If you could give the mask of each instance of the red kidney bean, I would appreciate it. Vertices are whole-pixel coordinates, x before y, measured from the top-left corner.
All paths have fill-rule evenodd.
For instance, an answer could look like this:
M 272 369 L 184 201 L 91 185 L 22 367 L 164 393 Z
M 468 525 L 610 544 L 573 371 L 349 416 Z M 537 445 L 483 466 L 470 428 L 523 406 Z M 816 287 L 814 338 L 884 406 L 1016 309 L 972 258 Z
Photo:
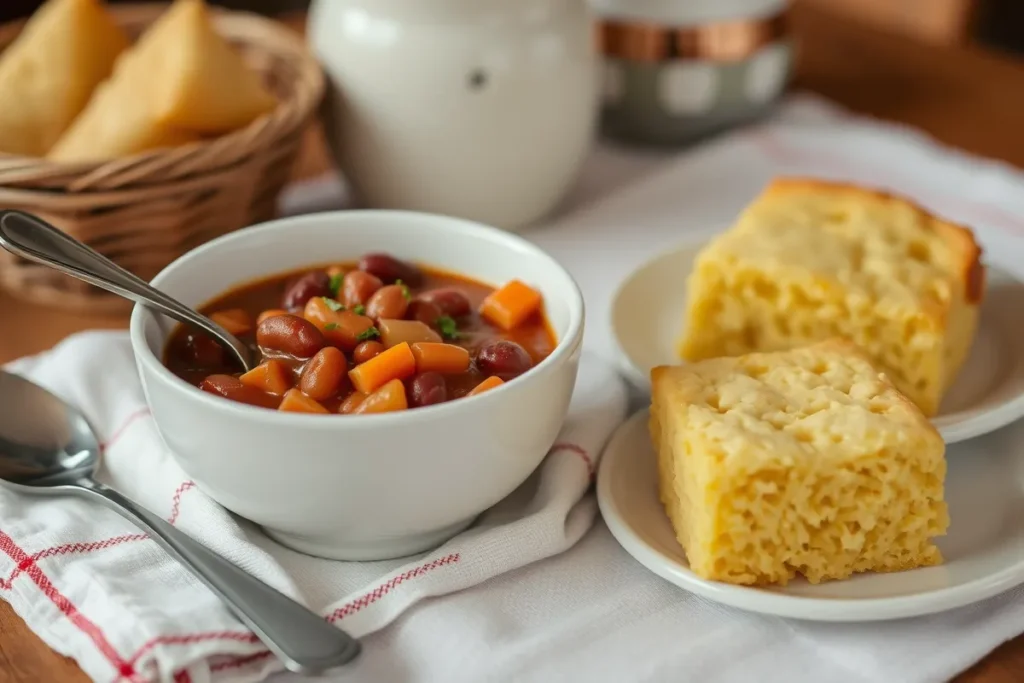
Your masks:
M 365 362 L 375 357 L 385 350 L 385 346 L 381 342 L 375 341 L 364 341 L 355 348 L 352 355 L 355 363 L 360 364 Z
M 470 301 L 464 293 L 454 288 L 440 288 L 420 293 L 416 298 L 433 304 L 442 311 L 442 314 L 455 318 L 468 314 L 471 309 Z
M 351 308 L 360 305 L 366 305 L 374 293 L 384 286 L 380 279 L 369 273 L 359 270 L 352 270 L 343 277 L 342 292 L 342 303 Z
M 403 319 L 410 303 L 406 297 L 407 288 L 397 285 L 387 285 L 375 292 L 366 305 L 366 315 L 376 320 L 383 319 Z
M 411 407 L 419 407 L 441 403 L 447 401 L 447 387 L 444 377 L 436 372 L 427 372 L 418 375 L 411 380 L 409 387 L 409 399 Z
M 348 362 L 343 352 L 335 347 L 325 347 L 320 350 L 308 361 L 303 369 L 298 385 L 301 391 L 308 396 L 318 401 L 323 401 L 333 396 L 341 390 L 347 378 Z
M 310 358 L 326 344 L 323 335 L 315 325 L 304 318 L 290 314 L 271 317 L 266 319 L 257 326 L 256 337 L 258 345 L 262 348 L 276 351 L 300 358 Z
M 409 286 L 418 286 L 422 281 L 422 274 L 416 267 L 383 253 L 371 253 L 363 256 L 358 263 L 358 269 L 369 273 L 377 277 L 385 283 L 390 284 L 400 279 Z
M 524 373 L 532 367 L 532 359 L 526 350 L 517 343 L 505 340 L 495 340 L 485 344 L 477 351 L 476 364 L 479 370 L 485 374 L 497 376 L 506 381 Z
M 205 334 L 192 332 L 187 334 L 185 342 L 186 352 L 190 360 L 194 362 L 199 366 L 209 368 L 223 365 L 225 360 L 225 351 L 221 345 Z
M 436 327 L 437 320 L 444 315 L 440 308 L 431 302 L 416 298 L 410 303 L 406 315 L 407 318 L 421 322 L 432 327 Z
M 282 299 L 282 307 L 292 311 L 301 309 L 310 298 L 317 296 L 330 296 L 330 279 L 326 272 L 318 270 L 304 274 L 295 279 L 287 286 Z
M 221 375 L 215 374 L 207 377 L 200 383 L 199 388 L 204 391 L 235 401 L 251 405 L 273 408 L 278 406 L 280 399 L 256 388 L 242 383 L 238 378 L 228 375 Z

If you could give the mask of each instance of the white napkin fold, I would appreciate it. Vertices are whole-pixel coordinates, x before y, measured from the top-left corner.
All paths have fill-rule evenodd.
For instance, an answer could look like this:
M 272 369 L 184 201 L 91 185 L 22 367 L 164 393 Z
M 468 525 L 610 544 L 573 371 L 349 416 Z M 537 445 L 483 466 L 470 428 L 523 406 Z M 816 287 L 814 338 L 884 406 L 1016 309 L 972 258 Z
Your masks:
M 100 479 L 162 515 L 227 558 L 321 614 L 357 638 L 378 631 L 423 598 L 455 592 L 572 547 L 592 525 L 597 511 L 592 496 L 584 498 L 605 440 L 626 413 L 625 387 L 605 363 L 584 355 L 570 413 L 557 443 L 533 477 L 465 532 L 434 551 L 406 560 L 366 563 L 328 562 L 292 552 L 267 539 L 252 524 L 236 519 L 203 494 L 170 457 L 147 410 L 126 334 L 94 331 L 73 336 L 45 354 L 13 363 L 10 367 L 81 408 L 103 441 L 104 461 Z M 73 658 L 96 681 L 255 681 L 282 667 L 203 586 L 128 522 L 89 501 L 30 497 L 0 489 L 0 594 L 50 647 Z

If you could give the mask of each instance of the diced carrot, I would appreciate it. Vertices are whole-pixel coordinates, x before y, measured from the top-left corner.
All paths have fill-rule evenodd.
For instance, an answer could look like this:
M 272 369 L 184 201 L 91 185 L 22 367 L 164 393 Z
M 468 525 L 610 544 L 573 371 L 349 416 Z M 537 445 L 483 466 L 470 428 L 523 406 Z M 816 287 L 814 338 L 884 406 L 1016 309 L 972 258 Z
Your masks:
M 268 309 L 263 311 L 258 315 L 257 320 L 257 325 L 261 324 L 265 320 L 269 318 L 274 317 L 281 315 L 286 315 L 290 313 L 283 309 Z
M 496 376 L 492 376 L 485 379 L 467 394 L 467 396 L 474 396 L 480 394 L 504 384 L 504 381 L 500 378 Z
M 253 322 L 251 316 L 245 311 L 241 309 L 229 309 L 227 310 L 214 312 L 208 317 L 230 333 L 237 336 L 247 334 L 253 330 Z
M 480 307 L 480 313 L 484 318 L 503 329 L 508 330 L 515 328 L 540 308 L 542 298 L 540 293 L 518 280 L 512 280 L 486 297 Z
M 411 345 L 411 349 L 416 361 L 417 372 L 438 372 L 444 374 L 452 374 L 465 372 L 469 368 L 470 360 L 469 351 L 457 345 L 442 343 L 419 342 Z
M 396 379 L 401 380 L 415 373 L 416 369 L 416 361 L 408 343 L 403 342 L 383 352 L 349 371 L 349 376 L 356 390 L 369 395 L 388 382 Z
M 338 412 L 342 414 L 349 414 L 353 413 L 367 396 L 367 395 L 360 392 L 353 392 L 346 397 L 339 407 Z
M 364 399 L 353 412 L 353 414 L 384 413 L 405 410 L 408 406 L 404 385 L 400 379 L 394 379 L 386 383 Z
M 370 318 L 343 309 L 338 302 L 320 297 L 311 297 L 305 306 L 302 316 L 317 327 L 330 344 L 337 346 L 346 351 L 351 351 L 362 341 L 376 335 L 371 330 L 374 321 Z
M 297 389 L 292 388 L 286 392 L 279 406 L 279 410 L 284 411 L 293 412 L 323 414 L 330 412 L 318 402 L 307 396 Z
M 292 374 L 286 364 L 280 360 L 272 359 L 259 365 L 243 375 L 239 378 L 242 383 L 276 396 L 281 396 L 292 387 Z
M 343 266 L 337 265 L 332 265 L 325 269 L 326 274 L 331 278 L 344 276 L 345 270 Z

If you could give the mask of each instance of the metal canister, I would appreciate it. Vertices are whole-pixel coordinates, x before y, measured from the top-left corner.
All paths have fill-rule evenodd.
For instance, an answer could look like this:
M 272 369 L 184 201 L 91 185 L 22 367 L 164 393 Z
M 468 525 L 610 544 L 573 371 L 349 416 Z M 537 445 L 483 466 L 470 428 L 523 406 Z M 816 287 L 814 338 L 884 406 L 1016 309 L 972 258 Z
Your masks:
M 602 124 L 605 135 L 630 142 L 663 145 L 685 144 L 734 125 L 755 119 L 769 111 L 785 89 L 791 70 L 794 47 L 789 28 L 786 0 L 591 0 L 601 20 L 601 48 L 604 58 Z

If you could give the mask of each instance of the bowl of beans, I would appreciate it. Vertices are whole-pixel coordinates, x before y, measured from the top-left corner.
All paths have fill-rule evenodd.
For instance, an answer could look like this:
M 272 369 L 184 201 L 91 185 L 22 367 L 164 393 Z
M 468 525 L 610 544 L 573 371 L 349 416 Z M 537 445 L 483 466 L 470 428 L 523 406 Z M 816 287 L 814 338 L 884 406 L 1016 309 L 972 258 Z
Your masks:
M 199 488 L 230 510 L 260 525 L 272 537 L 295 550 L 332 559 L 373 560 L 409 555 L 441 544 L 525 481 L 553 444 L 566 414 L 577 371 L 584 316 L 582 297 L 573 279 L 557 262 L 527 241 L 503 231 L 460 219 L 403 211 L 345 211 L 286 218 L 232 233 L 187 253 L 154 278 L 153 285 L 206 314 L 249 346 L 256 363 L 246 372 L 208 335 L 139 306 L 132 312 L 131 337 L 144 388 L 155 422 L 174 457 Z

